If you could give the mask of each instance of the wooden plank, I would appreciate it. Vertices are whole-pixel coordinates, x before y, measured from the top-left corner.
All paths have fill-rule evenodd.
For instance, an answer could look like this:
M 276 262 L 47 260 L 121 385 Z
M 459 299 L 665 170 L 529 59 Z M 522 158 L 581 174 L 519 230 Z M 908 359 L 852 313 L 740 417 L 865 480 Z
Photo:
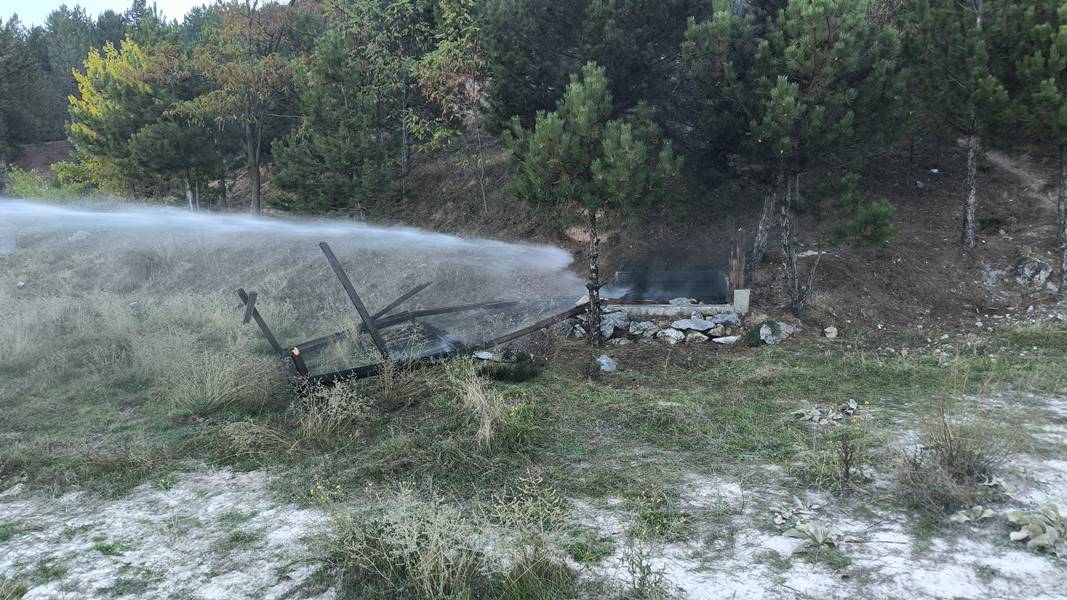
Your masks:
M 519 301 L 495 301 L 488 302 L 413 311 L 406 311 L 387 318 L 376 321 L 376 326 L 381 329 L 398 325 L 411 319 L 485 309 L 486 310 L 511 307 L 521 304 Z
M 253 291 L 247 294 L 248 299 L 245 303 L 245 311 L 243 319 L 243 323 L 246 324 L 250 323 L 257 298 L 257 292 Z
M 371 319 L 377 320 L 384 316 L 392 310 L 431 285 L 433 282 L 428 282 L 418 286 L 402 295 L 384 308 L 373 315 Z
M 251 312 L 252 317 L 259 327 L 262 333 L 271 346 L 275 353 L 280 355 L 284 355 L 285 351 L 278 342 L 257 309 L 253 306 Z M 246 312 L 250 297 L 243 288 L 238 288 L 237 293 L 242 302 L 246 304 Z
M 294 347 L 290 351 L 290 358 L 295 369 L 302 377 L 308 377 L 309 371 L 303 359 L 302 353 L 299 348 Z
M 349 278 L 330 247 L 326 242 L 321 242 L 319 245 L 331 267 L 335 273 L 357 311 L 375 345 L 384 360 L 389 360 L 389 354 L 385 343 L 379 332 L 375 323 L 356 291 Z

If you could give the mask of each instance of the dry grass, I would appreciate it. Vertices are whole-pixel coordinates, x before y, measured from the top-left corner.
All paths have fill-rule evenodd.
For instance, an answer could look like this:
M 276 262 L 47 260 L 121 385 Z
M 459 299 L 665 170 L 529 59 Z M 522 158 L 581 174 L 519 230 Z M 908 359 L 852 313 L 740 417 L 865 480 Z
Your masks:
M 0 575 L 0 600 L 20 600 L 28 591 L 27 585 L 20 581 L 6 578 Z
M 441 598 L 480 597 L 478 592 L 485 589 L 486 560 L 478 542 L 478 529 L 455 508 L 439 501 L 418 499 L 409 491 L 404 491 L 381 510 L 344 520 L 332 561 L 335 567 L 341 569 L 348 586 L 357 588 L 366 597 L 437 599 Z
M 239 407 L 246 410 L 261 409 L 272 401 L 281 381 L 278 365 L 273 359 L 247 355 L 237 352 L 204 352 L 186 355 L 185 361 L 173 366 L 166 376 L 169 385 L 163 390 L 165 399 L 179 409 L 202 415 L 228 408 Z
M 950 511 L 976 504 L 993 493 L 995 488 L 981 484 L 991 482 L 1010 454 L 1010 444 L 999 429 L 990 424 L 973 421 L 962 423 L 952 421 L 943 409 L 922 429 L 919 447 L 911 451 L 902 451 L 897 471 L 897 491 L 907 504 L 921 509 Z
M 293 440 L 282 432 L 267 426 L 248 420 L 228 422 L 216 431 L 215 440 L 223 454 L 236 458 L 258 459 L 272 456 L 279 452 L 291 451 L 295 448 L 296 444 Z
M 474 439 L 479 448 L 489 449 L 497 435 L 500 427 L 507 415 L 508 409 L 507 404 L 496 391 L 491 388 L 488 378 L 479 373 L 477 366 L 473 360 L 456 360 L 449 363 L 446 367 L 447 378 L 452 394 L 472 420 L 476 429 Z
M 354 434 L 356 428 L 365 422 L 371 413 L 372 405 L 370 399 L 360 393 L 356 386 L 349 383 L 343 383 L 333 386 L 314 386 L 303 394 L 299 425 L 300 430 L 305 439 L 319 441 L 335 438 L 348 434 Z

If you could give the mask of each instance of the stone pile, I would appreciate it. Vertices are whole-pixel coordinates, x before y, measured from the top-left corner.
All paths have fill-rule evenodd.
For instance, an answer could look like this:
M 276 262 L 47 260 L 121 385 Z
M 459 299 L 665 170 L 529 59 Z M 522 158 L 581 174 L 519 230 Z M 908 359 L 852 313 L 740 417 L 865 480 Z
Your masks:
M 601 332 L 610 345 L 621 346 L 633 343 L 653 344 L 660 343 L 669 345 L 714 343 L 721 345 L 731 345 L 740 341 L 743 328 L 742 318 L 736 313 L 705 315 L 695 311 L 688 318 L 679 319 L 631 320 L 626 310 L 613 307 L 602 315 Z M 561 332 L 570 337 L 583 338 L 589 335 L 588 316 L 583 314 L 561 324 Z

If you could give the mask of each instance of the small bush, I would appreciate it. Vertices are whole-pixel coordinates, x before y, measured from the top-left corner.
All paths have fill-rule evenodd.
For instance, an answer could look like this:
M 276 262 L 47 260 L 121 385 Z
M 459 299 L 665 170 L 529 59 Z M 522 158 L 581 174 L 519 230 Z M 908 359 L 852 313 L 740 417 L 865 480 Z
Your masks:
M 299 425 L 305 439 L 322 441 L 337 437 L 343 434 L 350 434 L 369 417 L 371 410 L 371 401 L 361 394 L 355 386 L 348 383 L 342 383 L 334 386 L 315 386 L 306 391 L 303 397 Z
M 79 186 L 61 185 L 59 181 L 41 174 L 35 170 L 25 171 L 15 165 L 6 169 L 3 188 L 7 194 L 17 198 L 54 201 L 69 200 L 85 196 L 85 188 Z
M 622 596 L 627 599 L 638 600 L 666 600 L 671 597 L 666 588 L 665 570 L 655 568 L 649 560 L 647 554 L 636 547 L 632 547 L 624 554 L 624 560 L 630 579 L 628 588 Z
M 554 600 L 573 597 L 573 592 L 577 579 L 575 572 L 562 561 L 554 557 L 549 547 L 542 542 L 522 546 L 516 557 L 510 563 L 510 568 L 499 578 L 498 591 L 493 596 L 502 600 Z
M 344 583 L 360 597 L 436 599 L 479 596 L 490 587 L 485 575 L 490 569 L 477 541 L 477 529 L 456 509 L 437 501 L 419 500 L 407 491 L 378 511 L 370 512 L 346 520 L 330 562 L 342 572 Z
M 799 445 L 798 462 L 790 467 L 790 473 L 801 481 L 811 486 L 834 490 L 847 490 L 870 480 L 865 471 L 872 462 L 875 441 L 862 424 L 832 425 L 822 426 L 811 432 L 810 438 L 806 436 L 805 443 Z
M 244 420 L 227 423 L 217 430 L 215 440 L 221 452 L 235 458 L 243 458 L 258 459 L 293 449 L 295 444 L 290 438 L 281 432 L 249 420 Z
M 278 367 L 273 359 L 248 355 L 238 352 L 201 352 L 187 357 L 183 364 L 173 364 L 165 376 L 168 385 L 164 390 L 164 397 L 176 407 L 197 414 L 208 414 L 225 408 L 238 407 L 249 409 L 260 409 L 272 400 L 272 394 L 279 386 L 281 379 Z
M 834 180 L 833 192 L 836 196 L 835 206 L 842 219 L 833 229 L 833 242 L 871 246 L 888 242 L 899 234 L 899 227 L 891 223 L 897 208 L 887 200 L 874 198 L 868 193 L 860 190 L 860 176 L 852 174 Z
M 455 360 L 446 365 L 446 373 L 451 393 L 470 417 L 476 428 L 474 439 L 479 448 L 486 449 L 490 448 L 509 410 L 503 399 L 490 386 L 488 379 L 479 373 L 476 364 L 470 360 Z
M 981 503 L 984 498 L 995 492 L 995 488 L 981 485 L 991 481 L 1006 459 L 1008 451 L 1005 440 L 989 427 L 972 424 L 953 424 L 943 411 L 923 430 L 919 447 L 913 451 L 903 451 L 897 471 L 897 485 L 902 498 L 913 507 L 930 510 L 951 511 Z

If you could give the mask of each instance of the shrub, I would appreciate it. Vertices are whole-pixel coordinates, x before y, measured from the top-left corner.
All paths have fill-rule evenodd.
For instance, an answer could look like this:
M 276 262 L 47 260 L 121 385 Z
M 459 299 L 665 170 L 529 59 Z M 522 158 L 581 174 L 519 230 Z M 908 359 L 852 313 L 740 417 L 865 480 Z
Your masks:
M 85 187 L 63 184 L 56 180 L 41 174 L 35 170 L 25 171 L 16 166 L 9 166 L 3 174 L 4 183 L 1 187 L 7 194 L 17 198 L 55 201 L 68 200 L 85 196 Z
M 178 408 L 197 414 L 207 414 L 226 408 L 239 407 L 247 409 L 260 409 L 272 400 L 272 392 L 278 388 L 281 378 L 277 364 L 272 358 L 254 356 L 231 351 L 227 352 L 204 352 L 188 355 L 182 363 L 174 364 L 164 377 L 167 385 L 163 392 L 166 399 Z
M 366 421 L 371 411 L 371 401 L 360 393 L 356 387 L 350 383 L 341 383 L 333 386 L 315 386 L 305 391 L 302 401 L 299 426 L 304 438 L 322 441 L 350 432 L 356 427 Z
M 899 232 L 899 227 L 891 223 L 897 208 L 886 199 L 875 199 L 869 194 L 860 189 L 860 179 L 858 175 L 852 174 L 835 179 L 832 192 L 836 195 L 835 205 L 841 217 L 841 221 L 833 229 L 833 242 L 872 246 L 887 242 L 896 237 Z
M 249 420 L 244 420 L 227 423 L 217 430 L 215 440 L 221 451 L 235 458 L 260 458 L 271 455 L 277 452 L 291 450 L 294 446 L 294 442 L 287 436 L 281 432 Z
M 864 470 L 871 464 L 875 442 L 865 429 L 862 423 L 848 423 L 850 424 L 820 426 L 811 432 L 810 443 L 800 444 L 797 464 L 791 465 L 790 472 L 800 480 L 812 486 L 834 490 L 846 490 L 869 480 Z
M 981 485 L 992 481 L 997 470 L 1004 464 L 1008 451 L 1005 439 L 989 427 L 975 424 L 954 424 L 943 411 L 922 430 L 919 448 L 902 452 L 897 471 L 897 482 L 899 493 L 908 504 L 917 508 L 950 511 L 977 504 L 986 496 L 995 491 L 992 487 Z
M 332 565 L 341 570 L 345 585 L 362 597 L 435 599 L 479 596 L 490 587 L 485 575 L 492 570 L 477 541 L 478 530 L 458 510 L 436 500 L 428 501 L 415 498 L 410 491 L 404 491 L 393 501 L 389 502 L 379 510 L 362 514 L 345 521 L 331 560 Z
M 451 393 L 472 420 L 476 428 L 474 439 L 479 448 L 488 449 L 497 435 L 500 425 L 508 414 L 508 408 L 505 402 L 490 386 L 488 379 L 479 373 L 477 366 L 472 360 L 462 359 L 449 362 L 446 367 L 446 374 Z

